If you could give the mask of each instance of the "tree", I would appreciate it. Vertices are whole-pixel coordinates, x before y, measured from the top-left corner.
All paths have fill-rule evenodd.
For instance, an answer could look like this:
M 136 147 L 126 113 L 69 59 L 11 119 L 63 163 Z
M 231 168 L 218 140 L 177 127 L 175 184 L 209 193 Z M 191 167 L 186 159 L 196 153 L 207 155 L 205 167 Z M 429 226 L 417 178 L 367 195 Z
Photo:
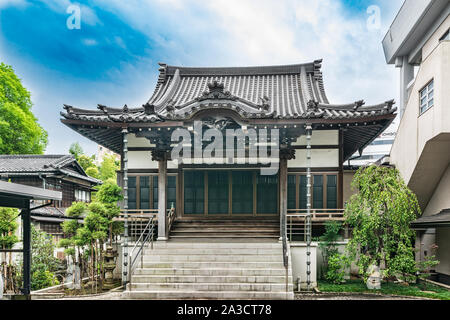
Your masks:
M 84 226 L 77 230 L 77 237 L 80 241 L 82 243 L 89 246 L 88 252 L 90 256 L 91 280 L 94 284 L 96 276 L 100 273 L 102 281 L 103 279 L 103 265 L 102 261 L 103 245 L 107 238 L 108 220 L 104 217 L 106 210 L 103 204 L 96 202 L 94 202 L 88 205 L 88 213 L 84 219 Z
M 0 154 L 42 154 L 46 147 L 47 143 L 47 133 L 37 122 L 36 118 L 31 111 L 32 105 L 30 94 L 23 86 L 20 79 L 16 75 L 12 67 L 0 62 Z
M 84 170 L 86 170 L 91 167 L 96 167 L 95 162 L 94 164 L 95 156 L 93 155 L 90 157 L 86 155 L 83 154 L 79 156 L 77 160 L 80 165 L 83 169 Z
M 114 225 L 116 221 L 112 220 L 120 214 L 120 208 L 117 204 L 117 202 L 123 199 L 122 190 L 117 184 L 116 182 L 110 179 L 100 186 L 99 190 L 96 195 L 96 200 L 104 204 L 105 209 L 104 216 L 107 220 L 109 228 L 109 232 L 110 244 L 112 247 L 112 240 L 115 230 Z
M 58 258 L 54 257 L 55 244 L 54 244 L 51 236 L 44 232 L 39 230 L 32 226 L 31 231 L 31 252 L 32 256 L 31 273 L 31 286 L 33 290 L 38 290 L 50 286 L 58 284 L 53 272 L 57 271 L 60 263 Z
M 90 166 L 92 167 L 88 167 L 85 171 L 87 175 L 94 178 L 99 179 L 100 176 L 98 168 L 95 166 Z
M 347 251 L 351 260 L 355 261 L 361 275 L 366 279 L 368 275 L 366 273 L 369 266 L 374 265 L 381 267 L 383 275 L 387 277 L 402 275 L 413 275 L 416 271 L 413 242 L 415 232 L 410 228 L 410 224 L 420 213 L 420 208 L 415 194 L 406 186 L 397 169 L 377 166 L 372 166 L 360 168 L 355 175 L 351 186 L 360 192 L 352 196 L 346 205 L 344 216 L 346 222 L 352 229 L 352 237 L 347 246 Z
M 69 153 L 71 154 L 78 160 L 81 155 L 83 154 L 83 150 L 79 143 L 77 142 L 70 144 Z
M 87 205 L 83 202 L 73 202 L 71 206 L 66 211 L 66 215 L 73 219 L 65 220 L 62 224 L 63 232 L 69 238 L 61 239 L 58 246 L 66 249 L 64 251 L 67 256 L 71 257 L 74 264 L 79 266 L 80 270 L 81 278 L 83 275 L 84 267 L 83 250 L 84 244 L 83 240 L 77 237 L 78 231 L 83 225 L 77 221 L 87 212 Z
M 18 210 L 13 208 L 6 208 L 0 207 L 0 248 L 5 249 L 11 249 L 19 240 L 15 234 L 18 227 L 16 220 L 18 216 Z M 4 252 L 3 255 L 3 262 L 1 266 L 1 272 L 5 281 L 4 286 L 5 290 L 16 291 L 15 278 L 15 268 L 12 262 L 12 254 Z
M 337 242 L 341 236 L 339 235 L 342 225 L 340 222 L 334 221 L 327 221 L 325 224 L 325 231 L 319 238 L 319 247 L 321 251 L 324 263 L 324 267 L 322 271 L 322 276 L 325 276 L 328 271 L 328 264 L 329 258 L 337 254 L 338 253 Z
M 31 286 L 32 290 L 38 290 L 47 287 L 60 284 L 53 273 L 58 270 L 61 262 L 54 255 L 55 245 L 51 236 L 44 232 L 36 229 L 32 224 L 31 226 L 31 258 L 32 256 L 31 265 Z M 19 273 L 23 270 L 22 262 L 19 262 L 18 267 Z M 22 275 L 20 273 L 19 278 L 21 282 Z
M 105 155 L 105 156 L 101 164 L 99 169 L 100 173 L 100 178 L 103 182 L 109 179 L 113 179 L 115 181 L 117 177 L 116 171 L 120 169 L 119 161 L 117 160 L 116 159 L 114 155 Z

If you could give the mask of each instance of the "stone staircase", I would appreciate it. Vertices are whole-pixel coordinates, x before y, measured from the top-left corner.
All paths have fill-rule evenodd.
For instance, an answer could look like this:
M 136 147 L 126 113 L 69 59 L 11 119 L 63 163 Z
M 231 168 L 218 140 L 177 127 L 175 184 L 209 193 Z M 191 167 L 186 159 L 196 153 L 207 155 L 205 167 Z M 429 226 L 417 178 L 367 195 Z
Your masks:
M 246 239 L 273 240 L 277 240 L 280 234 L 279 225 L 279 219 L 260 219 L 229 219 L 225 220 L 209 219 L 181 219 L 175 221 L 170 234 L 170 239 L 183 241 L 187 240 L 222 239 L 226 239 L 234 241 L 245 241 Z
M 211 238 L 203 237 L 213 231 L 205 230 L 200 238 L 193 237 L 154 243 L 154 249 L 147 248 L 144 253 L 143 268 L 136 268 L 127 289 L 123 294 L 123 298 L 130 299 L 283 299 L 293 299 L 293 285 L 290 258 L 287 275 L 288 284 L 286 292 L 286 270 L 283 265 L 282 250 L 282 244 L 276 240 L 264 238 L 225 238 L 232 235 L 234 231 Z

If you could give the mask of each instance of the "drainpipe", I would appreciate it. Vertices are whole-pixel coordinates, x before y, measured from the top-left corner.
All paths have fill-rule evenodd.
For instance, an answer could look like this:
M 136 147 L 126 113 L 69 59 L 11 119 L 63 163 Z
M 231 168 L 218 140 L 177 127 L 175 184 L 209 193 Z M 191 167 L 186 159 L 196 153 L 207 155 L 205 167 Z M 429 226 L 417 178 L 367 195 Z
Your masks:
M 125 287 L 128 282 L 128 268 L 129 261 L 128 252 L 128 145 L 127 136 L 128 132 L 127 128 L 123 128 L 122 132 L 123 136 L 123 157 L 122 161 L 123 165 L 123 190 L 124 196 L 123 200 L 124 222 L 124 235 L 122 253 L 122 283 Z
M 306 167 L 307 165 L 307 213 L 305 221 L 306 225 L 306 245 L 307 245 L 306 269 L 307 291 L 310 291 L 311 281 L 311 227 L 312 229 L 311 220 L 311 188 L 312 184 L 311 177 L 311 148 L 312 128 L 312 124 L 306 124 L 306 133 L 307 147 L 306 152 L 307 162 Z
M 43 182 L 43 189 L 46 189 L 46 181 L 44 177 L 42 177 L 42 174 L 39 174 L 38 176 Z

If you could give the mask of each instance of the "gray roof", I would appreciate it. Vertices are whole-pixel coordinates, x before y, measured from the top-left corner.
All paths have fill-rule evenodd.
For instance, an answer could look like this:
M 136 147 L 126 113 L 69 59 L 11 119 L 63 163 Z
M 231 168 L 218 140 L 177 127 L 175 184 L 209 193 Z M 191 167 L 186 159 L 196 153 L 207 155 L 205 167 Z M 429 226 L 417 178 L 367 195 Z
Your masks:
M 444 209 L 439 213 L 434 215 L 428 216 L 423 216 L 420 218 L 412 222 L 411 225 L 414 227 L 435 227 L 446 226 L 450 226 L 450 209 Z
M 91 177 L 87 175 L 72 155 L 0 155 L 0 175 L 15 176 L 22 176 L 26 175 L 30 176 L 42 174 L 65 174 L 77 178 L 88 181 L 95 184 L 101 184 L 100 180 Z
M 322 59 L 310 63 L 276 66 L 216 68 L 199 68 L 172 66 L 160 63 L 160 72 L 157 84 L 153 94 L 146 104 L 139 108 L 130 108 L 126 105 L 122 108 L 112 108 L 102 105 L 98 105 L 98 110 L 85 110 L 65 105 L 66 112 L 60 113 L 64 118 L 92 122 L 122 122 L 145 123 L 160 122 L 168 120 L 184 120 L 189 119 L 199 111 L 216 108 L 233 110 L 244 118 L 305 119 L 356 119 L 391 114 L 396 111 L 393 100 L 371 106 L 365 106 L 362 100 L 347 104 L 337 105 L 330 104 L 325 93 L 321 68 Z
M 62 194 L 61 192 L 44 189 L 36 187 L 19 184 L 10 182 L 0 181 L 0 194 L 27 198 L 37 200 L 62 200 Z

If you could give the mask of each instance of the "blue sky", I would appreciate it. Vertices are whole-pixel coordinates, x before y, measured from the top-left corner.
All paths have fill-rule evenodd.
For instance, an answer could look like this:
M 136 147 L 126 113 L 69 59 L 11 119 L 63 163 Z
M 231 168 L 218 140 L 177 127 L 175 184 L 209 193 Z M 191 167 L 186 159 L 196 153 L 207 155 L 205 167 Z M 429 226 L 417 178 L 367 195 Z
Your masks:
M 95 108 L 98 103 L 116 107 L 141 105 L 151 96 L 157 79 L 159 61 L 174 65 L 195 66 L 230 66 L 286 64 L 306 62 L 322 58 L 325 88 L 332 103 L 343 103 L 364 99 L 369 103 L 379 103 L 393 98 L 398 100 L 397 70 L 385 63 L 381 41 L 403 0 L 313 0 L 139 0 L 89 0 L 85 1 L 53 0 L 0 0 L 0 60 L 12 66 L 32 95 L 33 111 L 49 134 L 49 144 L 45 153 L 67 153 L 71 143 L 78 140 L 88 154 L 96 153 L 96 145 L 60 123 L 60 112 L 64 103 L 83 108 Z M 77 5 L 81 10 L 81 29 L 68 30 L 66 22 L 70 15 L 66 10 L 71 5 Z M 380 9 L 380 26 L 375 28 L 367 28 L 368 13 L 366 9 L 373 5 Z

